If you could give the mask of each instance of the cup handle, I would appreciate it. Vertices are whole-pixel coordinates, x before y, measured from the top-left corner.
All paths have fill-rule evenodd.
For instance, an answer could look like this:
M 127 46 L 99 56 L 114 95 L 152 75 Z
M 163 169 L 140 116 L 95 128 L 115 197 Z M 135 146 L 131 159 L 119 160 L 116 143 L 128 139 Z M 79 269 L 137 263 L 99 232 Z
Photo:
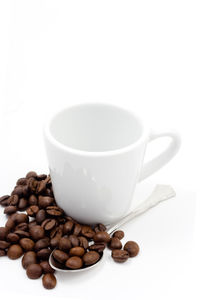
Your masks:
M 144 164 L 139 178 L 139 181 L 141 181 L 148 177 L 158 170 L 172 159 L 178 151 L 180 147 L 181 143 L 181 140 L 179 134 L 173 131 L 168 131 L 160 133 L 155 132 L 151 132 L 148 143 L 158 138 L 163 137 L 170 137 L 171 141 L 166 150 L 165 150 L 155 158 Z

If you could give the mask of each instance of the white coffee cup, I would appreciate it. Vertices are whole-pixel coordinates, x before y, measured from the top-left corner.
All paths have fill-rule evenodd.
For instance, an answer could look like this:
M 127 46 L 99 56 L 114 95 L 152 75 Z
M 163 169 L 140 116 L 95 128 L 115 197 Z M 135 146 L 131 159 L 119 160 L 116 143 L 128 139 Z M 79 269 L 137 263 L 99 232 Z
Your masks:
M 116 106 L 105 104 L 82 104 L 63 109 L 50 118 L 45 125 L 44 134 L 47 155 L 48 159 L 54 194 L 58 205 L 70 216 L 83 223 L 89 223 L 91 224 L 100 222 L 106 224 L 116 221 L 127 213 L 131 205 L 136 184 L 138 182 L 149 176 L 166 164 L 177 152 L 180 146 L 180 137 L 176 133 L 169 131 L 161 133 L 155 133 L 149 130 L 141 119 L 136 114 Z M 171 142 L 166 150 L 150 161 L 144 164 L 143 163 L 144 156 L 147 144 L 158 137 L 171 137 Z

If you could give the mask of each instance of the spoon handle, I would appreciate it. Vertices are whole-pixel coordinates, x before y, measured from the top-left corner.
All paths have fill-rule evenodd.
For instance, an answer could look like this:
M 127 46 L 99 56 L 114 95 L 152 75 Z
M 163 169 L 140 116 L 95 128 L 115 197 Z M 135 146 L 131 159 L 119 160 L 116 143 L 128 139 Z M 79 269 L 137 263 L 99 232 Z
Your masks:
M 111 234 L 117 229 L 126 223 L 130 221 L 136 217 L 144 213 L 161 202 L 169 199 L 175 196 L 176 194 L 174 190 L 171 186 L 167 185 L 156 185 L 151 195 L 140 205 L 134 209 L 134 210 L 124 217 L 119 221 L 111 225 L 107 230 L 108 233 Z

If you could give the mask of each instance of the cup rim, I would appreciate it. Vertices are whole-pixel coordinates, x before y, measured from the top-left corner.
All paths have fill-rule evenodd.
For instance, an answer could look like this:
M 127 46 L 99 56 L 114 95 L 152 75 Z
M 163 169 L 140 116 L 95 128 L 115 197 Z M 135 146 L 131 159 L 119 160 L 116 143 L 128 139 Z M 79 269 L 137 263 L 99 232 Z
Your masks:
M 73 154 L 81 156 L 92 157 L 103 157 L 117 155 L 125 153 L 130 151 L 135 148 L 147 138 L 149 134 L 149 130 L 147 126 L 146 127 L 146 122 L 136 113 L 131 110 L 128 109 L 118 105 L 101 102 L 95 102 L 97 103 L 89 102 L 85 102 L 67 106 L 66 105 L 62 108 L 59 108 L 56 112 L 52 113 L 50 117 L 48 117 L 44 124 L 43 131 L 44 137 L 52 144 L 63 151 Z M 122 111 L 131 115 L 139 121 L 142 126 L 142 133 L 140 137 L 134 142 L 130 144 L 127 146 L 112 150 L 100 151 L 89 151 L 77 149 L 63 144 L 56 139 L 52 134 L 50 130 L 50 128 L 51 124 L 55 117 L 61 113 L 62 111 L 67 110 L 73 108 L 80 107 L 83 106 L 103 106 L 112 108 L 116 108 Z

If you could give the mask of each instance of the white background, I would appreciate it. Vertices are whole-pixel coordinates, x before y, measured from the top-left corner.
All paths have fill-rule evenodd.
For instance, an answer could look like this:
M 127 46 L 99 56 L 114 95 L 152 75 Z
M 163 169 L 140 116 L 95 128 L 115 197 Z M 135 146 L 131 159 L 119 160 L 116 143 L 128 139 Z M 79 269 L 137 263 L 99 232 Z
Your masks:
M 142 199 L 156 183 L 168 183 L 175 187 L 177 192 L 177 201 L 166 203 L 126 226 L 127 238 L 137 240 L 141 247 L 141 254 L 126 265 L 116 265 L 109 258 L 102 268 L 79 277 L 69 277 L 58 276 L 59 281 L 56 289 L 50 292 L 42 289 L 41 282 L 28 280 L 20 266 L 20 262 L 11 262 L 4 258 L 0 258 L 0 295 L 6 295 L 13 285 L 12 294 L 26 298 L 35 295 L 54 299 L 61 297 L 84 299 L 110 297 L 117 299 L 124 297 L 136 299 L 199 299 L 199 254 L 200 220 L 199 205 L 195 198 L 199 183 L 199 145 L 200 111 L 198 107 L 200 99 L 200 10 L 199 1 L 180 1 L 176 0 L 160 1 L 116 1 L 105 0 L 97 1 L 61 1 L 57 0 L 39 1 L 7 1 L 1 0 L 0 5 L 0 136 L 1 140 L 0 157 L 0 195 L 10 193 L 17 179 L 32 169 L 42 173 L 49 172 L 42 139 L 42 125 L 47 116 L 60 107 L 77 103 L 92 102 L 104 102 L 116 104 L 140 113 L 152 127 L 161 130 L 174 127 L 182 135 L 182 147 L 177 157 L 165 167 L 139 186 L 134 198 Z M 147 157 L 157 154 L 165 145 L 164 139 L 150 146 Z M 5 223 L 1 213 L 0 224 Z

